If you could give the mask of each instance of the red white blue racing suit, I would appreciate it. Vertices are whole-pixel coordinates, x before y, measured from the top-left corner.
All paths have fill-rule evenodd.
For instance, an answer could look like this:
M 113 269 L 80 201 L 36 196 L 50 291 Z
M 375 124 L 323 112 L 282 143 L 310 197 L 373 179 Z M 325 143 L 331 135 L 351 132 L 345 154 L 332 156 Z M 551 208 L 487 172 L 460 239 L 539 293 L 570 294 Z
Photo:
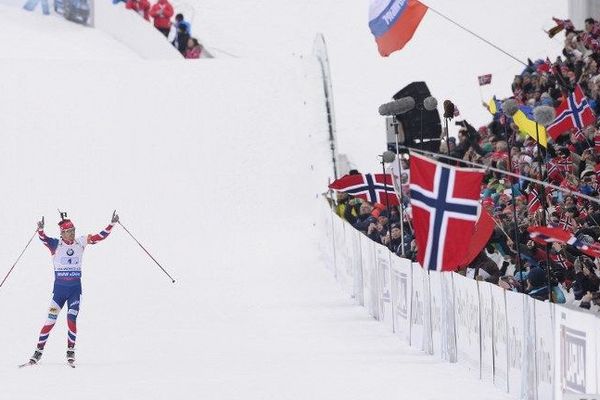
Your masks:
M 69 243 L 61 239 L 51 238 L 45 235 L 43 229 L 38 230 L 39 239 L 47 246 L 51 253 L 55 272 L 55 277 L 52 300 L 49 309 L 47 320 L 41 330 L 37 346 L 39 350 L 43 350 L 50 333 L 55 324 L 61 310 L 66 302 L 68 307 L 67 317 L 68 333 L 68 347 L 72 349 L 75 345 L 77 332 L 76 321 L 79 312 L 82 289 L 81 278 L 82 257 L 87 244 L 94 244 L 108 237 L 114 225 L 110 223 L 100 234 L 77 237 L 73 242 Z

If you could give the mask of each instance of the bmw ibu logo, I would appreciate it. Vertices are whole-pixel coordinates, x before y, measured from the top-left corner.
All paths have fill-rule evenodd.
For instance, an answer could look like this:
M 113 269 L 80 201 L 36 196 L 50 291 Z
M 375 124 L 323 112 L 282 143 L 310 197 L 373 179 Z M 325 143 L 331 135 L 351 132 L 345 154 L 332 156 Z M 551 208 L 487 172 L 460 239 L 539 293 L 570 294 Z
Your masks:
M 67 255 L 70 256 L 72 256 L 74 254 L 74 250 L 72 249 L 68 249 L 67 251 Z

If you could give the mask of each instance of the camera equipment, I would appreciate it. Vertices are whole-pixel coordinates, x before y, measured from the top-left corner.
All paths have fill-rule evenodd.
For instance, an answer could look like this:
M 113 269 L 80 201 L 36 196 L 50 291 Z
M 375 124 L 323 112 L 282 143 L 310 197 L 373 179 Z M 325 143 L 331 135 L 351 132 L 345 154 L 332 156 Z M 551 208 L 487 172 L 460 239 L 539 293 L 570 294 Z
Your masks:
M 412 82 L 393 95 L 394 102 L 387 103 L 380 107 L 380 112 L 405 111 L 390 117 L 386 118 L 388 150 L 396 151 L 396 134 L 399 143 L 408 147 L 413 147 L 437 153 L 439 149 L 441 132 L 441 124 L 440 115 L 437 109 L 437 100 L 431 94 L 425 82 Z M 414 105 L 409 109 L 410 102 L 407 98 L 414 100 Z

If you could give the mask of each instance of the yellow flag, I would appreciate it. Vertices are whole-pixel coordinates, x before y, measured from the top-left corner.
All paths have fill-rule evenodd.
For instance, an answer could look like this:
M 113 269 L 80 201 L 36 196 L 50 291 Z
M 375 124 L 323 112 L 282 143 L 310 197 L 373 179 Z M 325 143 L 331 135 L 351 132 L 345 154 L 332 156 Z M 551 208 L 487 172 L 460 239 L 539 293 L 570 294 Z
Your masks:
M 488 103 L 488 111 L 493 115 L 495 115 L 499 110 L 498 111 L 497 101 L 495 97 L 495 95 Z
M 537 141 L 536 126 L 536 122 L 528 118 L 523 111 L 520 110 L 512 116 L 513 120 L 518 127 L 520 131 L 525 133 Z M 539 135 L 539 142 L 542 146 L 547 147 L 547 136 L 545 128 L 541 125 L 538 124 L 537 128 Z

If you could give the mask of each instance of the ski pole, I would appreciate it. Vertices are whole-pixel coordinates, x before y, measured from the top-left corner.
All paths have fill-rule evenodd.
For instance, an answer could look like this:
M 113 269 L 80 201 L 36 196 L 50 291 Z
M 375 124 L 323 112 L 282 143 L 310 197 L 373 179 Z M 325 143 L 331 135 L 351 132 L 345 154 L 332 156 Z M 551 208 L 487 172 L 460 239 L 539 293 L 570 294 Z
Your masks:
M 37 233 L 37 228 L 36 230 L 32 236 L 27 243 L 27 244 L 20 254 L 15 262 L 0 284 L 1 288 L 5 282 L 6 281 L 21 258 Z
M 175 283 L 175 281 L 171 276 L 160 264 L 144 247 L 133 235 L 119 220 L 118 224 L 122 226 L 123 228 L 132 238 L 144 251 L 158 266 L 172 281 L 172 283 Z

